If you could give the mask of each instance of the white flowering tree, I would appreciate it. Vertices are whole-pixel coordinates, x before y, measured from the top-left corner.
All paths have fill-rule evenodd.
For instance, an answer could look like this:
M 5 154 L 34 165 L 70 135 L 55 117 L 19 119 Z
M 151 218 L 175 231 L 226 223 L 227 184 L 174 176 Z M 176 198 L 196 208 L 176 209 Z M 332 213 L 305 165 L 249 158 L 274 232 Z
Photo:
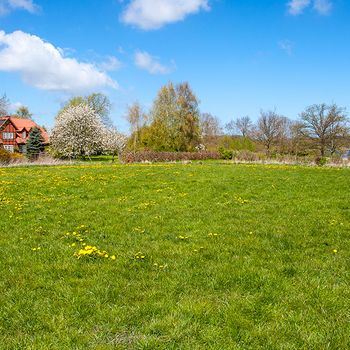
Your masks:
M 76 106 L 70 107 L 58 115 L 56 122 L 51 134 L 50 140 L 52 148 L 57 152 L 63 156 L 71 158 L 75 158 L 81 156 L 89 156 L 103 149 L 103 144 L 105 129 L 100 119 L 94 110 L 85 104 L 81 104 Z
M 103 139 L 102 143 L 104 152 L 111 154 L 113 156 L 112 160 L 114 163 L 114 159 L 115 155 L 120 155 L 120 154 L 126 146 L 127 138 L 126 136 L 120 133 L 114 128 L 113 127 L 111 128 L 105 128 L 103 131 Z

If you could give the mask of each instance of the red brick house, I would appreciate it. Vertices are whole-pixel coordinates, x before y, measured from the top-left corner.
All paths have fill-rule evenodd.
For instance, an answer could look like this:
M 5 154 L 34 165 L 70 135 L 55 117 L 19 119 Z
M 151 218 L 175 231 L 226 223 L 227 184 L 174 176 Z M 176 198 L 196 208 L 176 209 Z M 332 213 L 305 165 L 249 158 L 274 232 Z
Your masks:
M 5 117 L 0 117 L 0 147 L 1 147 L 10 152 L 18 151 L 22 153 L 26 153 L 26 143 L 28 139 L 31 129 L 35 127 L 39 128 L 45 141 L 45 145 L 49 143 L 49 138 L 47 132 L 43 128 L 39 127 L 36 123 L 29 119 L 23 119 L 7 116 L 3 116 Z

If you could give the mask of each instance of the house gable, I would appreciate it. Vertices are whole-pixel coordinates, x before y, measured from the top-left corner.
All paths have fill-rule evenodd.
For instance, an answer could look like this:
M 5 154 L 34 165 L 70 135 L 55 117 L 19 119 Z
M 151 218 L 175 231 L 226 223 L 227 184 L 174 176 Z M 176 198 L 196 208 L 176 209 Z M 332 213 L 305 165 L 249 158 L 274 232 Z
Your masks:
M 24 149 L 23 147 L 26 143 L 28 139 L 30 131 L 35 127 L 36 127 L 40 130 L 46 145 L 49 141 L 46 131 L 31 120 L 27 119 L 21 119 L 7 116 L 0 118 L 0 143 L 2 147 L 10 151 L 14 151 L 14 150 L 19 148 L 20 152 Z

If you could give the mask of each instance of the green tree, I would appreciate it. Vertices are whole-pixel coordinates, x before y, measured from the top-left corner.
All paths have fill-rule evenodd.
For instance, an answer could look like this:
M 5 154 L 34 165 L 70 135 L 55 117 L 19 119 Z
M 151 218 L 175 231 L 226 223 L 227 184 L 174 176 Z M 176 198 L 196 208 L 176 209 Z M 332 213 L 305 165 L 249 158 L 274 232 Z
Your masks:
M 94 111 L 104 125 L 110 127 L 112 126 L 112 122 L 110 118 L 111 104 L 109 98 L 105 95 L 101 93 L 94 93 L 87 96 L 77 96 L 73 97 L 66 102 L 61 109 L 58 114 L 59 115 L 67 110 L 71 107 L 76 107 L 80 105 L 86 105 Z
M 158 94 L 154 102 L 150 115 L 150 124 L 143 129 L 141 142 L 148 148 L 160 151 L 191 151 L 199 144 L 201 138 L 199 117 L 200 115 L 198 106 L 199 102 L 197 98 L 194 94 L 188 83 L 182 83 L 175 86 L 170 82 L 159 90 Z
M 20 106 L 16 111 L 15 115 L 17 118 L 24 119 L 32 119 L 32 113 L 30 113 L 28 107 L 24 106 Z
M 26 152 L 27 158 L 32 159 L 37 159 L 40 153 L 44 151 L 44 139 L 39 128 L 35 127 L 31 130 L 31 131 L 28 138 L 26 146 Z
M 134 102 L 132 105 L 128 106 L 128 108 L 126 118 L 130 125 L 131 133 L 131 141 L 133 150 L 136 151 L 138 140 L 139 142 L 140 134 L 141 124 L 145 122 L 146 118 L 144 112 L 143 114 L 142 108 L 139 102 Z

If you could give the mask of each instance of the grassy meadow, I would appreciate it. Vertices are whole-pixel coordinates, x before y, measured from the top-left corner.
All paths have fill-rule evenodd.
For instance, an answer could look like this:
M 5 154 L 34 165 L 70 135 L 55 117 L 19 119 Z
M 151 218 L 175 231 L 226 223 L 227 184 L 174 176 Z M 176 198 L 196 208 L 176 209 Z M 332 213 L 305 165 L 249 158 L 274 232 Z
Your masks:
M 270 349 L 350 349 L 350 221 L 350 170 L 283 166 L 234 165 L 217 162 L 199 164 L 117 165 L 95 163 L 69 166 L 0 168 L 0 206 L 1 212 L 0 253 L 0 349 Z

